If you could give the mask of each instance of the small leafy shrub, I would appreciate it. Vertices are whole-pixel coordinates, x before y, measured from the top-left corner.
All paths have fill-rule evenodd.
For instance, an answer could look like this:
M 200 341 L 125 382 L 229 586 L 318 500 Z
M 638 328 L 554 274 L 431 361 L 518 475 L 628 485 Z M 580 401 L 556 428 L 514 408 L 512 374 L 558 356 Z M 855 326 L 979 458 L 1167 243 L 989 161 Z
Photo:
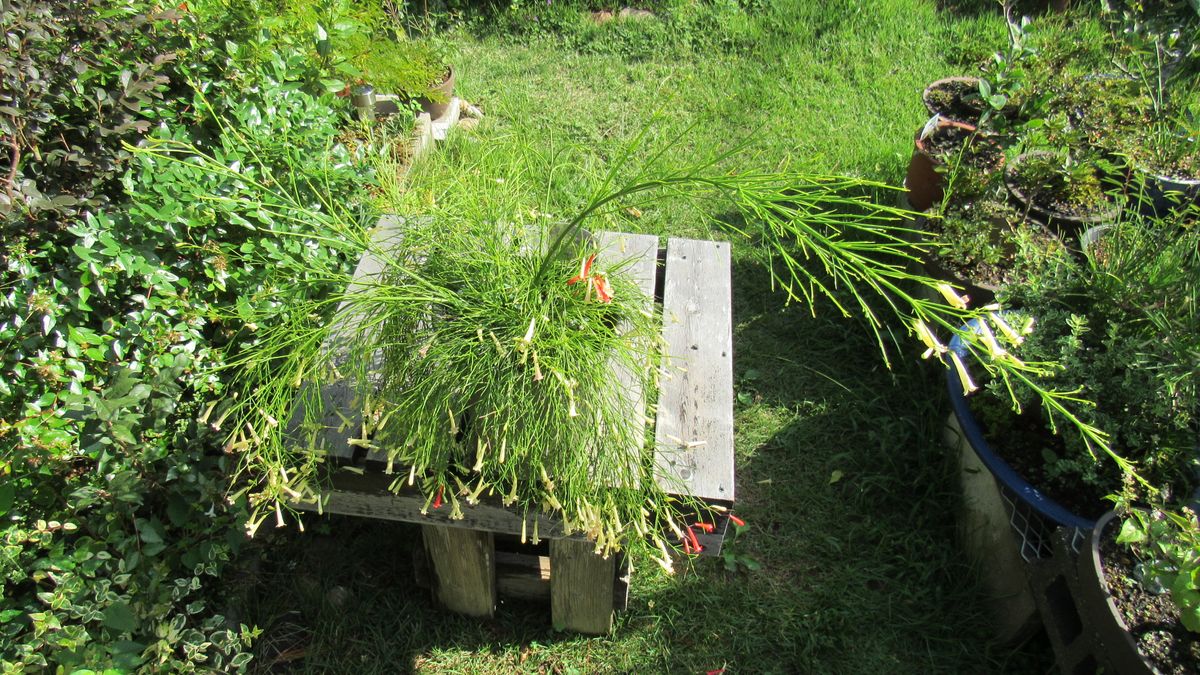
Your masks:
M 68 219 L 106 206 L 121 198 L 119 179 L 130 157 L 124 144 L 135 141 L 163 117 L 159 103 L 182 90 L 177 70 L 178 52 L 188 44 L 176 10 L 159 11 L 155 2 L 124 0 L 111 2 L 15 1 L 0 6 L 0 32 L 7 36 L 7 46 L 0 55 L 0 136 L 6 157 L 0 175 L 0 222 L 6 238 L 15 232 L 57 227 Z
M 1132 509 L 1123 523 L 1117 542 L 1132 546 L 1143 561 L 1146 584 L 1168 590 L 1172 600 L 1180 611 L 1180 622 L 1190 631 L 1200 633 L 1200 523 L 1193 508 L 1185 507 L 1175 511 Z
M 1062 366 L 1054 379 L 1096 404 L 1080 413 L 1110 436 L 1115 456 L 1105 460 L 1090 442 L 1071 434 L 1064 434 L 1062 449 L 1044 454 L 1048 475 L 1063 477 L 1066 485 L 1089 486 L 1093 494 L 1125 493 L 1132 498 L 1160 495 L 1189 495 L 1196 482 L 1196 429 L 1200 421 L 1200 320 L 1196 315 L 1200 256 L 1197 252 L 1198 234 L 1194 229 L 1181 231 L 1177 223 L 1169 222 L 1128 224 L 1110 230 L 1083 263 L 1061 268 L 1032 285 L 1011 287 L 1009 300 L 1038 326 L 1022 347 L 1022 357 L 1036 361 L 1056 361 Z M 1030 404 L 1030 396 L 1018 390 L 1020 403 Z M 1136 471 L 1137 479 L 1125 480 L 1126 471 Z M 1009 392 L 997 390 L 998 397 L 1005 400 Z
M 223 370 L 242 338 L 258 329 L 238 319 L 250 296 L 284 302 L 289 288 L 267 288 L 269 274 L 283 260 L 314 275 L 352 265 L 355 253 L 269 199 L 283 185 L 313 209 L 359 210 L 369 176 L 335 140 L 344 111 L 306 92 L 295 54 L 282 49 L 251 66 L 240 65 L 238 45 L 197 49 L 207 19 L 177 11 L 137 20 L 150 5 L 115 1 L 106 3 L 9 3 L 0 15 L 31 44 L 7 81 L 36 68 L 47 83 L 89 78 L 97 88 L 32 89 L 38 96 L 7 100 L 30 109 L 24 141 L 42 143 L 51 128 L 81 142 L 79 154 L 58 153 L 52 144 L 22 146 L 20 199 L 9 202 L 6 229 L 26 218 L 53 224 L 52 229 L 8 229 L 0 253 L 0 344 L 0 435 L 7 450 L 1 459 L 0 528 L 0 665 L 4 672 L 108 667 L 123 670 L 236 672 L 250 661 L 246 648 L 257 632 L 228 617 L 213 587 L 241 546 L 248 505 L 230 483 L 240 463 L 224 450 L 220 404 L 228 377 Z M 163 48 L 188 50 L 190 87 Z M 32 45 L 72 44 L 79 48 L 47 61 Z M 76 203 L 40 204 L 29 186 L 44 194 L 69 194 Z M 154 154 L 163 148 L 199 147 L 213 164 L 203 167 L 197 153 Z M 229 205 L 250 195 L 256 208 L 240 210 Z M 206 80 L 210 72 L 241 73 L 242 77 Z M 149 64 L 143 72 L 124 67 L 143 57 Z M 138 71 L 154 86 L 140 89 Z M 111 125 L 127 113 L 128 128 Z M 122 114 L 106 109 L 124 101 Z

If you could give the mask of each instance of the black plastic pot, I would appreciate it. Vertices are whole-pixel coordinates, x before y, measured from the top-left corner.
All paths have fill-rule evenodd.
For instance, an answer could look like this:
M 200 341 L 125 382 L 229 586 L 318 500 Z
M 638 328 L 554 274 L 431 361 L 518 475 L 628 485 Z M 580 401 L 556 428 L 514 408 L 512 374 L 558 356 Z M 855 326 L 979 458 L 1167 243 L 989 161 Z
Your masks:
M 1018 539 L 1022 558 L 1028 562 L 1052 556 L 1053 535 L 1060 527 L 1067 531 L 1073 548 L 1079 551 L 1096 521 L 1072 512 L 1044 494 L 1010 467 L 990 445 L 984 436 L 982 428 L 972 412 L 956 370 L 950 367 L 947 371 L 947 388 L 953 412 L 965 437 L 980 460 L 997 482 L 1009 512 L 1010 523 Z M 965 359 L 969 352 L 957 335 L 949 344 L 949 348 Z M 978 318 L 965 327 L 973 331 L 978 330 Z
M 1200 180 L 1172 177 L 1140 171 L 1134 172 L 1141 177 L 1139 194 L 1134 195 L 1139 199 L 1139 211 L 1144 217 L 1162 217 L 1200 204 Z

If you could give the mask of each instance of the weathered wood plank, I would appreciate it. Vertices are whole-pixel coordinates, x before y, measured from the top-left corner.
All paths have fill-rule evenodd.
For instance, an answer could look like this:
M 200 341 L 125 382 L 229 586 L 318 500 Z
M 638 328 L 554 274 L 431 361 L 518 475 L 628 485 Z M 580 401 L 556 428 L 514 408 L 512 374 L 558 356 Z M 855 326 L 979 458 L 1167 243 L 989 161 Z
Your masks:
M 657 407 L 656 434 L 656 457 L 659 484 L 677 494 L 689 494 L 706 501 L 729 503 L 734 499 L 731 276 L 729 243 L 671 238 L 668 243 L 663 298 L 663 335 L 669 351 Z
M 355 447 L 350 441 L 363 437 L 362 402 L 358 400 L 361 388 L 350 377 L 344 377 L 322 386 L 319 394 L 321 401 L 319 409 L 301 402 L 296 408 L 289 426 L 289 434 L 303 445 L 322 450 L 341 463 L 352 463 Z M 351 355 L 349 347 L 359 336 L 361 317 L 350 317 L 336 325 L 322 346 L 324 353 L 332 355 L 331 361 L 335 369 L 362 372 L 358 364 L 350 364 Z M 348 294 L 363 289 L 365 284 L 379 278 L 386 267 L 386 261 L 368 250 L 360 259 L 347 291 Z M 380 250 L 387 250 L 400 240 L 405 222 L 403 218 L 393 215 L 385 215 L 380 218 L 372 232 L 372 239 Z M 316 408 L 323 413 L 316 423 L 320 431 L 313 438 L 303 431 L 305 417 Z M 377 353 L 367 371 L 378 372 L 377 363 L 382 357 Z M 347 309 L 347 302 L 343 302 L 337 310 L 339 315 Z M 301 399 L 313 396 L 313 392 L 306 390 Z
M 414 486 L 408 486 L 406 482 L 407 472 L 389 476 L 379 471 L 341 469 L 336 470 L 330 477 L 332 484 L 322 495 L 322 502 L 308 501 L 291 501 L 290 505 L 303 511 L 357 516 L 421 524 L 436 524 L 459 528 L 487 530 L 502 534 L 523 535 L 531 541 L 535 531 L 534 524 L 536 519 L 538 537 L 545 539 L 565 536 L 561 521 L 541 514 L 524 519 L 516 509 L 503 506 L 498 496 L 482 496 L 478 504 L 472 506 L 462 505 L 463 519 L 451 519 L 452 510 L 448 502 L 437 509 L 429 508 L 426 514 L 421 514 L 428 497 Z M 388 488 L 398 478 L 400 482 L 395 493 Z M 584 535 L 577 533 L 568 536 L 581 540 L 585 539 Z
M 657 236 L 617 233 L 604 231 L 596 234 L 595 239 L 598 251 L 598 258 L 604 266 L 629 262 L 624 271 L 635 283 L 644 296 L 645 309 L 652 309 L 657 280 L 657 264 L 658 240 Z M 624 400 L 629 402 L 629 415 L 636 428 L 643 428 L 646 415 L 645 397 L 638 374 L 632 371 L 628 365 L 609 360 L 617 382 L 624 391 Z M 643 442 L 627 449 L 627 475 L 638 477 Z M 618 331 L 628 331 L 629 325 L 618 326 Z M 633 487 L 619 485 L 613 487 Z
M 471 616 L 490 617 L 494 615 L 497 597 L 493 535 L 489 532 L 432 525 L 423 525 L 422 532 L 425 548 L 431 562 L 436 580 L 436 594 L 440 603 L 451 611 Z
M 551 603 L 552 621 L 556 630 L 565 630 L 598 635 L 606 634 L 611 630 L 614 605 L 613 591 L 615 570 L 615 555 L 605 559 L 594 553 L 594 543 L 563 539 L 551 540 Z

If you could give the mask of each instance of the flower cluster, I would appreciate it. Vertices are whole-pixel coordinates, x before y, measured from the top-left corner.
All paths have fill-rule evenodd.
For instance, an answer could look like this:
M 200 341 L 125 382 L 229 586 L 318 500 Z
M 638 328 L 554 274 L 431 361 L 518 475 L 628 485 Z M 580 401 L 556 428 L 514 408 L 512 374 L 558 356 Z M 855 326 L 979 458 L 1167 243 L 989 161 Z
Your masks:
M 593 253 L 582 261 L 579 274 L 568 280 L 569 286 L 582 282 L 586 283 L 586 291 L 585 300 L 590 300 L 594 290 L 598 301 L 605 303 L 612 302 L 612 289 L 605 275 L 598 272 L 592 273 L 591 268 L 597 255 Z

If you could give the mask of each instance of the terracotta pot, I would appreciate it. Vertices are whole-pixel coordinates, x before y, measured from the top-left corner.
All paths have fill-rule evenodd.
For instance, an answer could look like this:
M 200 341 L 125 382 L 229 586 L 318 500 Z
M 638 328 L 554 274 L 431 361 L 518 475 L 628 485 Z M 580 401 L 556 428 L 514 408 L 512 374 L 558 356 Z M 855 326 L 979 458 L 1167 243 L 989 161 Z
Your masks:
M 431 97 L 425 96 L 416 99 L 423 113 L 428 113 L 433 120 L 438 120 L 446 114 L 453 98 L 455 79 L 455 72 L 452 66 L 447 66 L 447 74 L 441 84 L 430 89 L 430 93 L 435 95 Z
M 945 163 L 929 151 L 930 140 L 949 129 L 960 129 L 973 134 L 977 128 L 970 124 L 945 119 L 941 119 L 928 139 L 923 139 L 921 130 L 914 136 L 914 149 L 905 180 L 905 186 L 908 190 L 907 197 L 912 209 L 916 211 L 925 211 L 935 204 L 940 202 L 944 194 L 944 179 L 939 168 L 944 167 Z
M 941 79 L 927 85 L 922 94 L 922 101 L 931 115 L 939 115 L 946 119 L 973 125 L 977 125 L 983 112 L 984 106 L 982 99 L 979 99 L 979 106 L 970 105 L 966 107 L 979 108 L 970 114 L 957 113 L 947 106 L 939 105 L 935 98 L 938 90 L 953 86 L 962 86 L 978 90 L 979 77 L 955 76 Z

